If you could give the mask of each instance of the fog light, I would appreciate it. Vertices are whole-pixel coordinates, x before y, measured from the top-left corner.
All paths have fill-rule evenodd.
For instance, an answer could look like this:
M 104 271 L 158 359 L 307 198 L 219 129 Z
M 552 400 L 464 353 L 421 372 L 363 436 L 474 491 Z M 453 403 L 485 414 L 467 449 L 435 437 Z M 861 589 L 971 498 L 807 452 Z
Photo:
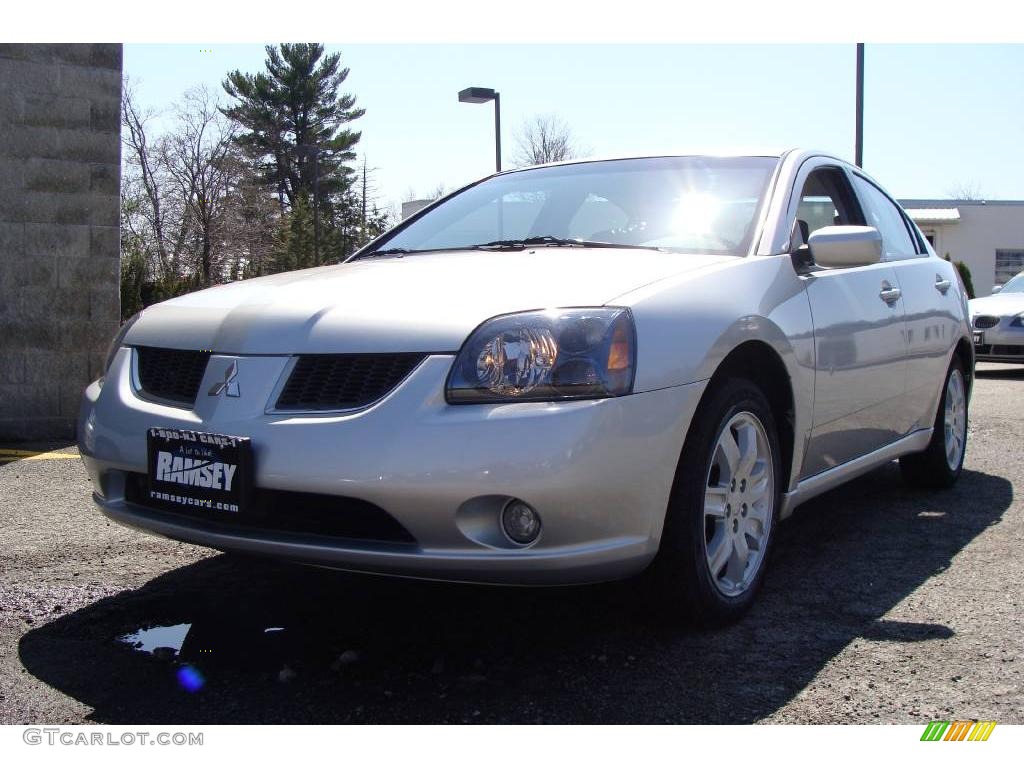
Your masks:
M 512 499 L 505 506 L 502 512 L 501 519 L 503 531 L 508 538 L 515 543 L 523 545 L 529 544 L 536 540 L 541 530 L 541 522 L 538 513 L 526 503 L 517 499 Z

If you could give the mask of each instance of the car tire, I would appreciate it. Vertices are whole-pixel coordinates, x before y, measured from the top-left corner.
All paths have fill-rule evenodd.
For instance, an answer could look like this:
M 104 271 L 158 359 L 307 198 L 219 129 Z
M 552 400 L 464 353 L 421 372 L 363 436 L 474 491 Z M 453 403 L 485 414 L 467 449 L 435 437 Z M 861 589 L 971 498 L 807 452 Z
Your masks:
M 953 485 L 961 474 L 966 451 L 968 410 L 967 380 L 963 365 L 958 356 L 954 356 L 945 378 L 933 428 L 933 434 L 927 448 L 923 452 L 902 456 L 899 461 L 902 476 L 907 483 L 916 487 L 933 488 L 947 488 Z
M 781 454 L 775 420 L 766 396 L 754 383 L 738 377 L 713 383 L 699 405 L 683 447 L 672 490 L 658 554 L 648 573 L 647 597 L 661 619 L 703 626 L 716 626 L 736 620 L 750 607 L 763 581 L 782 495 Z

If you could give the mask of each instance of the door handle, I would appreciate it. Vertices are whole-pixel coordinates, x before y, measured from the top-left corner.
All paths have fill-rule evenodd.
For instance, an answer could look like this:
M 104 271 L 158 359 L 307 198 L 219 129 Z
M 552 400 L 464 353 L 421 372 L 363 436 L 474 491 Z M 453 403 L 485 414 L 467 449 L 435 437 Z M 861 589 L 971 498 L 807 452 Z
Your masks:
M 880 298 L 888 304 L 891 305 L 901 298 L 901 289 L 892 287 L 887 281 L 885 281 L 879 294 Z
M 951 281 L 945 279 L 940 275 L 936 275 L 936 279 L 934 284 L 936 289 L 941 293 L 945 294 L 951 286 Z

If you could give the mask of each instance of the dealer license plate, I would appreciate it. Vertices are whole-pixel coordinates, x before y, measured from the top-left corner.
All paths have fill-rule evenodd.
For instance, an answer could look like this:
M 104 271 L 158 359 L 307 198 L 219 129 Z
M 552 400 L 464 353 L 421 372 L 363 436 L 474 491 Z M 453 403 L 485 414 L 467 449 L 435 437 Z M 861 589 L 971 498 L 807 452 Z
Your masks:
M 147 434 L 148 457 L 149 499 L 154 505 L 169 509 L 194 512 L 209 511 L 213 517 L 219 514 L 237 515 L 244 512 L 251 495 L 252 469 L 252 448 L 250 439 L 188 430 L 165 428 L 151 428 Z

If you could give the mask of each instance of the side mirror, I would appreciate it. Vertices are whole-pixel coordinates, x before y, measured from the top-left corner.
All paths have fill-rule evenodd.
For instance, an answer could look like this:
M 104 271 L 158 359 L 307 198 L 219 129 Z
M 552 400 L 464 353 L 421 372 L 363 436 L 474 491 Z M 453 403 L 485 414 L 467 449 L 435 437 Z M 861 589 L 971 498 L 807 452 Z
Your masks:
M 992 290 L 992 294 L 995 294 L 1000 292 L 1003 286 L 1001 285 L 995 285 Z
M 828 268 L 845 268 L 870 265 L 879 262 L 882 256 L 882 236 L 876 228 L 864 226 L 827 226 L 812 232 L 807 240 L 811 257 L 816 265 Z

